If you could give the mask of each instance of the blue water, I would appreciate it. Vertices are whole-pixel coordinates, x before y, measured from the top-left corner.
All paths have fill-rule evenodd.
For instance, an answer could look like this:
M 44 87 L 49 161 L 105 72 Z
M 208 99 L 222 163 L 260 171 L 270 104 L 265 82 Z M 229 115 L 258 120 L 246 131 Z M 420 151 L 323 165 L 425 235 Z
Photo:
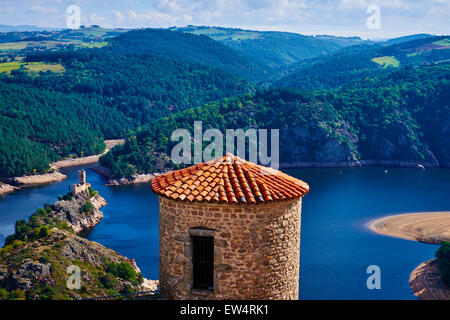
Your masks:
M 369 220 L 392 214 L 410 212 L 450 210 L 450 169 L 430 169 L 423 171 L 412 169 L 388 169 L 373 168 L 336 169 L 309 169 L 285 170 L 289 174 L 301 178 L 310 184 L 311 192 L 304 198 L 302 216 L 300 276 L 300 299 L 415 299 L 408 282 L 410 273 L 418 264 L 433 257 L 437 246 L 378 235 L 364 227 Z M 98 242 L 136 260 L 146 278 L 158 279 L 158 201 L 148 185 L 115 187 L 104 187 L 105 179 L 88 169 L 87 179 L 109 203 L 102 210 L 104 217 L 101 222 L 88 236 L 90 240 Z M 5 196 L 0 202 L 0 244 L 4 241 L 5 236 L 12 233 L 15 220 L 26 218 L 45 202 L 54 202 L 58 195 L 67 192 L 69 183 L 76 183 L 78 166 L 62 170 L 69 176 L 67 180 L 42 187 L 25 189 Z M 381 270 L 381 290 L 367 290 L 366 281 L 369 276 L 365 271 L 369 265 L 378 265 Z

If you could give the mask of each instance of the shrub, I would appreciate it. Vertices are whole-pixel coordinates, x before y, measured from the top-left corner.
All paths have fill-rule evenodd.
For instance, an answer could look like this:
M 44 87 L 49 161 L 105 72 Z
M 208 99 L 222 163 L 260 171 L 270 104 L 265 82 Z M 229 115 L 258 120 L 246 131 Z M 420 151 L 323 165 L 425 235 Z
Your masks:
M 39 231 L 39 235 L 38 233 L 39 238 L 41 238 L 45 237 L 49 235 L 49 231 L 48 227 L 44 226 L 42 226 Z
M 442 282 L 447 286 L 450 287 L 450 242 L 443 242 L 440 247 L 436 252 L 436 256 L 438 261 L 438 267 L 441 277 Z
M 8 300 L 9 296 L 9 294 L 7 290 L 2 288 L 0 288 L 0 300 Z
M 134 288 L 129 284 L 126 284 L 120 291 L 121 294 L 131 294 L 135 292 Z
M 99 278 L 99 279 L 104 288 L 108 289 L 112 289 L 116 286 L 118 282 L 116 278 L 112 273 L 108 272 L 103 276 Z
M 88 201 L 79 209 L 80 211 L 80 213 L 91 213 L 93 210 L 93 206 L 91 202 L 89 201 Z
M 23 290 L 17 289 L 15 290 L 10 292 L 8 298 L 10 300 L 25 300 L 25 292 Z
M 88 188 L 89 196 L 90 198 L 95 197 L 98 195 L 98 191 L 94 191 L 92 187 L 90 185 Z
M 129 281 L 136 282 L 138 278 L 136 277 L 138 276 L 136 272 L 132 266 L 128 263 L 124 261 L 117 263 L 109 261 L 105 263 L 105 265 L 106 271 L 111 273 L 116 276 L 124 280 Z
M 39 260 L 42 263 L 47 264 L 51 262 L 51 261 L 50 257 L 46 254 L 43 254 Z

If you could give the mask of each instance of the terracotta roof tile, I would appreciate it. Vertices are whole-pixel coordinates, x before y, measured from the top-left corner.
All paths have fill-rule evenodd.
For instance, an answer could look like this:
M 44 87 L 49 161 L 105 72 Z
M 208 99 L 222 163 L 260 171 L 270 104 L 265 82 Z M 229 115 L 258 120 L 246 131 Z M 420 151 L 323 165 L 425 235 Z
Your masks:
M 177 200 L 193 202 L 198 201 L 228 203 L 239 203 L 248 204 L 287 200 L 302 197 L 310 191 L 307 183 L 276 170 L 249 162 L 227 153 L 227 155 L 211 161 L 168 173 L 157 177 L 152 180 L 152 189 L 156 194 Z

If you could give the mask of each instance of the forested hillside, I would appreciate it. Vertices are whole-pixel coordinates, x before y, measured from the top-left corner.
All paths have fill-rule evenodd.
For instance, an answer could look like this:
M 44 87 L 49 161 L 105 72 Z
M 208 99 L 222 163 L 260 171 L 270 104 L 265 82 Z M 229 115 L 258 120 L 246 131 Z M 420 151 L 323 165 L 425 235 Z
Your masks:
M 174 144 L 170 139 L 172 131 L 177 128 L 187 128 L 192 132 L 194 120 L 203 121 L 203 130 L 212 127 L 223 131 L 227 128 L 280 128 L 280 159 L 284 165 L 325 165 L 329 163 L 351 164 L 359 160 L 370 160 L 376 163 L 382 161 L 421 163 L 433 166 L 440 164 L 448 165 L 450 161 L 449 143 L 450 113 L 449 97 L 450 87 L 450 64 L 442 64 L 415 68 L 407 67 L 392 73 L 373 77 L 327 93 L 308 94 L 294 89 L 274 89 L 235 98 L 230 98 L 201 107 L 188 110 L 155 121 L 128 137 L 125 145 L 114 149 L 102 158 L 101 163 L 111 169 L 113 176 L 118 177 L 138 172 L 148 172 L 159 169 L 162 157 L 157 153 L 170 155 L 170 151 Z
M 377 159 L 426 162 L 432 165 L 448 161 L 448 142 L 435 137 L 445 134 L 445 83 L 421 81 L 429 78 L 428 71 L 445 77 L 447 70 L 444 64 L 409 69 L 404 67 L 431 64 L 449 59 L 448 37 L 432 37 L 421 35 L 375 44 L 355 37 L 307 36 L 283 32 L 263 32 L 224 28 L 189 27 L 167 30 L 146 29 L 130 31 L 94 28 L 45 32 L 2 34 L 1 52 L 0 75 L 0 135 L 0 177 L 46 171 L 50 162 L 66 156 L 90 155 L 104 150 L 103 140 L 128 136 L 126 145 L 115 148 L 102 162 L 110 168 L 115 176 L 126 176 L 138 172 L 149 172 L 167 166 L 167 153 L 171 147 L 169 138 L 173 128 L 182 127 L 190 128 L 195 120 L 202 120 L 209 126 L 221 129 L 247 127 L 282 128 L 282 137 L 294 141 L 281 146 L 281 161 L 287 164 L 306 163 L 352 163 L 360 159 Z M 279 74 L 292 73 L 274 84 L 280 87 L 296 87 L 311 93 L 283 89 L 263 91 Z M 325 89 L 331 91 L 319 93 L 313 91 Z
M 251 80 L 265 80 L 268 76 L 267 68 L 262 64 L 255 63 L 252 55 L 245 55 L 206 36 L 161 29 L 146 29 L 127 32 L 111 40 L 109 49 L 113 52 L 124 54 L 131 54 L 135 55 L 148 54 L 194 63 L 200 63 L 215 68 L 225 70 Z
M 0 96 L 1 136 L 0 161 L 1 167 L 0 176 L 20 175 L 25 173 L 44 172 L 48 167 L 49 162 L 71 154 L 78 156 L 98 153 L 103 150 L 103 138 L 121 138 L 129 129 L 133 129 L 154 119 L 230 96 L 240 95 L 253 90 L 253 84 L 236 75 L 220 69 L 194 63 L 189 63 L 149 54 L 126 54 L 119 49 L 109 48 L 62 49 L 55 51 L 45 51 L 27 55 L 25 62 L 40 62 L 57 63 L 64 66 L 64 73 L 42 72 L 32 75 L 23 70 L 13 70 L 10 75 L 6 74 L 0 75 L 0 84 L 3 91 L 8 93 Z
M 69 154 L 79 155 L 88 155 L 102 152 L 105 147 L 103 140 L 105 132 L 110 136 L 121 136 L 126 128 L 131 128 L 131 121 L 119 112 L 104 106 L 100 98 L 61 93 L 4 83 L 0 81 L 0 176 L 9 176 L 20 175 L 24 173 L 44 173 L 49 167 L 49 163 Z
M 273 73 L 269 77 L 274 76 L 273 72 L 279 73 L 283 70 L 283 67 L 296 63 L 303 60 L 332 52 L 344 47 L 364 43 L 370 43 L 370 41 L 364 41 L 357 37 L 349 37 L 345 38 L 341 37 L 325 36 L 310 36 L 286 32 L 244 30 L 240 29 L 230 28 L 198 26 L 189 26 L 180 28 L 172 28 L 172 30 L 176 30 L 188 33 L 207 36 L 219 42 L 244 54 L 260 64 L 265 66 L 270 69 Z
M 344 85 L 350 82 L 379 73 L 389 72 L 394 70 L 399 67 L 410 65 L 418 65 L 426 63 L 433 63 L 450 59 L 450 46 L 446 46 L 435 44 L 447 37 L 426 37 L 404 42 L 390 44 L 390 42 L 370 45 L 361 45 L 345 48 L 333 54 L 318 57 L 297 64 L 290 67 L 291 73 L 283 78 L 275 82 L 276 87 L 296 87 L 305 90 L 320 90 L 333 88 Z

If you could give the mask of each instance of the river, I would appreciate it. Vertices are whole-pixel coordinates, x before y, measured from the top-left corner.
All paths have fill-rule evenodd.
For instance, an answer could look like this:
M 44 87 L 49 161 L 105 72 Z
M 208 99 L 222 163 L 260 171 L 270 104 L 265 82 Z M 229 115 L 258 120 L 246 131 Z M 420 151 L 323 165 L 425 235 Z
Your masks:
M 428 169 L 424 171 L 413 169 L 369 167 L 363 168 L 290 169 L 284 171 L 309 183 L 312 191 L 303 199 L 301 235 L 300 282 L 300 299 L 416 299 L 409 287 L 409 274 L 420 263 L 433 257 L 438 246 L 378 235 L 366 228 L 366 222 L 383 216 L 399 213 L 429 211 L 450 211 L 450 169 Z M 108 205 L 102 209 L 104 217 L 88 236 L 89 240 L 95 241 L 113 249 L 130 258 L 134 258 L 146 278 L 158 279 L 158 200 L 148 185 L 104 187 L 105 179 L 91 170 L 87 170 L 87 181 L 107 200 Z M 0 199 L 0 245 L 4 242 L 5 237 L 13 232 L 14 222 L 18 219 L 25 219 L 46 202 L 54 203 L 58 196 L 67 192 L 69 183 L 77 182 L 77 170 L 81 167 L 73 167 L 60 170 L 68 176 L 67 180 L 49 185 L 24 189 L 7 195 Z M 369 265 L 379 265 L 381 273 L 381 289 L 368 290 L 366 283 L 369 276 L 366 271 Z

